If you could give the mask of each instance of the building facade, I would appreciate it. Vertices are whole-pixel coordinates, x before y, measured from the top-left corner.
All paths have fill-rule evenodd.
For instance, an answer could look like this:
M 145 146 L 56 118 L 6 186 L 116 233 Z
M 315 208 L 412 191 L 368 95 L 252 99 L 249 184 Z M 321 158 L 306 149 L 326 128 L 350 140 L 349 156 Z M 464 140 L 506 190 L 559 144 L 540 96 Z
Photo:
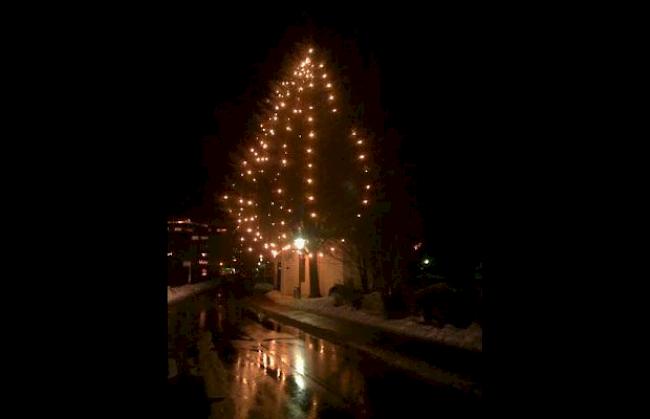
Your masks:
M 168 265 L 168 285 L 176 286 L 204 281 L 221 275 L 223 270 L 229 267 L 231 248 L 229 237 L 226 228 L 210 226 L 203 223 L 194 222 L 188 218 L 181 220 L 169 220 L 167 225 L 168 239 L 167 253 Z
M 284 249 L 275 256 L 273 265 L 274 269 L 273 281 L 275 289 L 285 295 L 289 295 L 299 298 L 306 298 L 311 296 L 311 283 L 313 279 L 310 274 L 311 269 L 310 264 L 316 262 L 318 275 L 318 289 L 321 296 L 328 296 L 331 288 L 338 284 L 348 284 L 356 286 L 360 283 L 358 268 L 349 258 L 342 255 L 340 250 L 326 244 L 325 251 L 311 253 L 292 248 Z

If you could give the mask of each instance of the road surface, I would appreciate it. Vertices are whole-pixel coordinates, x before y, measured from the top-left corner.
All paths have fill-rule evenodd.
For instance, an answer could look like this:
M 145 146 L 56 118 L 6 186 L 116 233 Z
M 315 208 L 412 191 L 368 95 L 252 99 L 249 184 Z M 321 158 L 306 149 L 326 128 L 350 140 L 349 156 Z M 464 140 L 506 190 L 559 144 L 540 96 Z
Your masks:
M 261 323 L 232 311 L 217 303 L 214 295 L 206 294 L 169 309 L 169 332 L 170 390 L 170 417 L 251 418 L 364 418 L 368 417 L 389 418 L 446 417 L 450 410 L 456 414 L 477 410 L 479 401 L 449 389 L 422 382 L 352 349 L 342 347 L 289 326 L 269 321 Z M 228 322 L 234 316 L 236 321 Z

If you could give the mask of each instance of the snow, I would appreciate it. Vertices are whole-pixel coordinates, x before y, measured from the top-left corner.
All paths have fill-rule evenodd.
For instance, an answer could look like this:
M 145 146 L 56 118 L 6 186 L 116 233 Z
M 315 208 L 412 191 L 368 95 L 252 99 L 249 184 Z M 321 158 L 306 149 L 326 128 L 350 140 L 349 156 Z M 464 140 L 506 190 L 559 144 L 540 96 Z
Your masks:
M 218 285 L 218 281 L 214 280 L 193 284 L 187 284 L 182 286 L 176 287 L 168 287 L 167 292 L 167 296 L 168 304 L 176 303 L 186 298 L 208 289 L 212 288 Z
M 267 297 L 278 304 L 301 310 L 310 311 L 315 313 L 344 319 L 370 325 L 397 333 L 442 343 L 475 351 L 482 351 L 482 327 L 474 322 L 467 329 L 460 329 L 448 324 L 441 328 L 431 325 L 422 324 L 419 318 L 413 316 L 402 319 L 384 319 L 378 310 L 380 306 L 377 302 L 377 296 L 367 296 L 368 302 L 362 305 L 362 310 L 356 310 L 347 305 L 335 307 L 333 297 L 327 297 L 304 299 L 295 299 L 290 296 L 283 295 L 277 291 L 266 292 Z

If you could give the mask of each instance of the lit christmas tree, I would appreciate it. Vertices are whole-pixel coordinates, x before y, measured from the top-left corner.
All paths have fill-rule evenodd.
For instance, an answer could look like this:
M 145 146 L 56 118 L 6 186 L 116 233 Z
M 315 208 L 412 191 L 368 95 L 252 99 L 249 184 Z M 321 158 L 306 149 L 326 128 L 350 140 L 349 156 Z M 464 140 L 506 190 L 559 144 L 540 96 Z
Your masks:
M 254 131 L 235 154 L 235 172 L 228 182 L 229 191 L 220 197 L 227 211 L 235 219 L 239 259 L 248 261 L 259 260 L 260 265 L 283 252 L 296 252 L 309 259 L 310 296 L 319 296 L 317 259 L 324 257 L 349 258 L 371 233 L 373 193 L 378 185 L 368 137 L 352 120 L 352 108 L 344 98 L 345 92 L 324 61 L 313 48 L 307 47 L 289 66 L 284 77 L 272 86 L 272 94 L 264 103 Z

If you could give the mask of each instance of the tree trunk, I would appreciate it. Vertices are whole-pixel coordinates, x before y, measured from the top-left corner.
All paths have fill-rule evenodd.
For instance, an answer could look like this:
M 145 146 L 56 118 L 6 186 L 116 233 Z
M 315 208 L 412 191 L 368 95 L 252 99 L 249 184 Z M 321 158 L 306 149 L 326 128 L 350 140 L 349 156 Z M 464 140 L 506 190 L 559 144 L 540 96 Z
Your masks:
M 309 258 L 309 269 L 310 289 L 310 293 L 309 298 L 316 298 L 321 297 L 320 290 L 318 271 L 317 259 L 317 252 L 314 252 L 312 257 Z
M 365 257 L 361 254 L 359 254 L 358 266 L 359 274 L 360 274 L 361 286 L 364 293 L 368 293 L 368 274 L 366 261 Z

